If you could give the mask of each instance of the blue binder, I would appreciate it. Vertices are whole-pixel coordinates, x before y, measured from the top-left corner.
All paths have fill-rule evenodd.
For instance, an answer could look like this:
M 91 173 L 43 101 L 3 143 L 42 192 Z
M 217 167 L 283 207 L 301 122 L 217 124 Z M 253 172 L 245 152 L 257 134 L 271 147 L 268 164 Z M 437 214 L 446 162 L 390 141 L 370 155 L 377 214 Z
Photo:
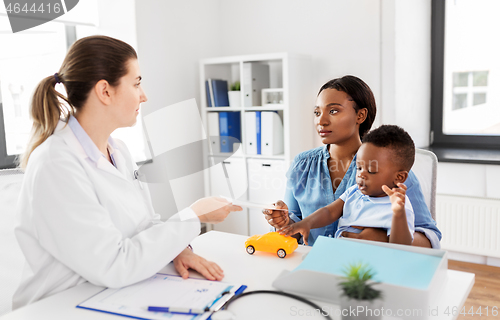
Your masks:
M 233 152 L 233 143 L 239 143 L 241 140 L 241 129 L 240 112 L 219 112 L 220 152 Z
M 212 87 L 214 102 L 214 106 L 217 107 L 228 107 L 229 105 L 228 92 L 228 85 L 227 81 L 224 80 L 212 79 Z
M 261 111 L 256 111 L 256 138 L 257 150 L 257 154 L 261 155 Z
M 209 86 L 209 80 L 206 80 L 205 83 L 206 91 L 207 105 L 208 107 L 212 107 L 211 94 Z

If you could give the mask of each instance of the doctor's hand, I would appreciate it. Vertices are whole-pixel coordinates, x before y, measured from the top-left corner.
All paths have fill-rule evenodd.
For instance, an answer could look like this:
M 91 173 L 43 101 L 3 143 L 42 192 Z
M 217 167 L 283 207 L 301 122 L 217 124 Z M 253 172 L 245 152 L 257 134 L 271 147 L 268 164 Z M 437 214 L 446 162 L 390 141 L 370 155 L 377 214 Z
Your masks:
M 215 224 L 223 221 L 228 216 L 230 212 L 237 211 L 242 211 L 243 209 L 239 206 L 234 205 L 222 198 L 216 197 L 208 197 L 200 199 L 190 206 L 191 208 L 196 214 L 200 220 L 200 222 L 209 223 L 213 223 Z
M 265 216 L 265 218 L 270 225 L 275 228 L 279 229 L 290 224 L 291 221 L 288 214 L 288 207 L 283 201 L 279 200 L 274 204 L 274 208 L 281 209 L 285 209 L 286 211 L 281 210 L 263 209 L 262 211 Z
M 224 276 L 223 271 L 216 263 L 208 261 L 205 259 L 193 253 L 190 249 L 186 248 L 174 259 L 174 267 L 184 280 L 189 277 L 189 269 L 192 269 L 198 272 L 202 275 L 209 280 L 215 280 L 219 281 L 223 279 Z

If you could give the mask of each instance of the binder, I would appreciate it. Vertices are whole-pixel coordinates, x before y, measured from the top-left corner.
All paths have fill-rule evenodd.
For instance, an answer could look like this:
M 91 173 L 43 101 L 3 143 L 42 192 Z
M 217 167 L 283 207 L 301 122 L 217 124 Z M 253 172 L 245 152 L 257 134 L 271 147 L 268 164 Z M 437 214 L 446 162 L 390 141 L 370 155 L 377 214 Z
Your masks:
M 262 111 L 261 114 L 261 149 L 262 155 L 274 155 L 283 154 L 284 150 L 283 124 L 280 117 L 277 112 L 266 112 Z
M 208 115 L 208 132 L 212 153 L 220 153 L 220 146 L 219 125 L 219 117 L 218 113 L 214 112 L 209 112 Z
M 211 107 L 215 106 L 214 99 L 212 84 L 212 79 L 208 78 L 210 79 L 206 80 L 207 99 L 207 104 L 210 108 Z
M 223 80 L 216 79 L 212 79 L 212 84 L 213 102 L 214 102 L 213 106 L 218 107 L 228 107 L 229 105 L 228 90 L 228 85 L 227 81 Z
M 247 62 L 249 63 L 243 63 L 242 89 L 244 97 L 244 107 L 248 107 L 257 106 L 261 103 L 261 90 L 270 86 L 269 67 L 268 65 Z
M 233 152 L 233 143 L 241 143 L 241 131 L 240 112 L 219 112 L 219 122 L 220 144 L 220 152 Z
M 205 81 L 206 95 L 207 103 L 207 107 L 212 107 L 213 105 L 212 106 L 211 96 L 212 98 L 209 82 L 209 80 L 207 80 Z
M 258 142 L 257 135 L 257 118 L 256 116 L 257 112 L 245 112 L 245 127 L 246 132 L 245 139 L 246 153 L 249 155 L 254 155 L 258 154 L 257 145 L 257 140 Z M 260 137 L 260 132 L 259 135 Z
M 258 155 L 262 154 L 261 151 L 261 111 L 257 111 L 256 114 L 256 137 L 257 149 L 257 153 Z

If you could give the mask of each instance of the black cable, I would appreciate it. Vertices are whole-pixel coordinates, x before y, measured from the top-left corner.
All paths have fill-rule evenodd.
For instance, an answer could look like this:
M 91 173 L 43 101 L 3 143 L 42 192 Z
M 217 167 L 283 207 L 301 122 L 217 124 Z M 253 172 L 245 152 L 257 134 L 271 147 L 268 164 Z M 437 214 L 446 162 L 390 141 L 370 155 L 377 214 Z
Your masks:
M 225 303 L 224 308 L 226 310 L 227 310 L 230 304 L 238 299 L 243 297 L 246 296 L 254 294 L 273 294 L 282 295 L 290 298 L 295 299 L 313 307 L 315 309 L 316 309 L 320 310 L 320 314 L 327 319 L 332 320 L 328 313 L 323 313 L 323 311 L 320 306 L 302 297 L 292 294 L 284 292 L 279 291 L 265 290 L 255 290 L 257 291 L 252 291 L 239 294 L 234 296 Z

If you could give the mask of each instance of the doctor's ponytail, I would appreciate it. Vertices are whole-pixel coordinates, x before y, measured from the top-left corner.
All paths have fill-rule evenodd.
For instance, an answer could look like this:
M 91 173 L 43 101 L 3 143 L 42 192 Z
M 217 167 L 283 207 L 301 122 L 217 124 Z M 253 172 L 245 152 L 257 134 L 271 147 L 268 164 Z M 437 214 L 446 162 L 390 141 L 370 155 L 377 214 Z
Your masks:
M 90 92 L 97 82 L 104 79 L 112 86 L 117 86 L 121 78 L 128 73 L 127 62 L 131 59 L 137 59 L 137 54 L 131 46 L 120 40 L 105 36 L 90 36 L 76 41 L 69 50 L 59 71 L 53 75 L 43 79 L 34 91 L 30 111 L 33 122 L 31 137 L 25 152 L 19 159 L 19 165 L 22 169 L 26 168 L 31 153 L 49 137 L 53 134 L 60 120 L 68 120 L 70 115 L 84 106 Z M 67 93 L 67 98 L 58 92 L 55 87 L 58 83 L 62 83 Z
M 30 111 L 33 122 L 32 130 L 30 140 L 26 149 L 25 153 L 21 156 L 19 165 L 22 169 L 26 168 L 29 157 L 33 150 L 46 140 L 51 135 L 52 135 L 58 123 L 61 116 L 68 117 L 71 112 L 71 106 L 66 97 L 56 91 L 55 86 L 58 80 L 53 76 L 50 76 L 43 79 L 38 85 L 35 90 L 32 98 L 31 109 Z M 66 104 L 61 104 L 59 98 L 66 102 Z

